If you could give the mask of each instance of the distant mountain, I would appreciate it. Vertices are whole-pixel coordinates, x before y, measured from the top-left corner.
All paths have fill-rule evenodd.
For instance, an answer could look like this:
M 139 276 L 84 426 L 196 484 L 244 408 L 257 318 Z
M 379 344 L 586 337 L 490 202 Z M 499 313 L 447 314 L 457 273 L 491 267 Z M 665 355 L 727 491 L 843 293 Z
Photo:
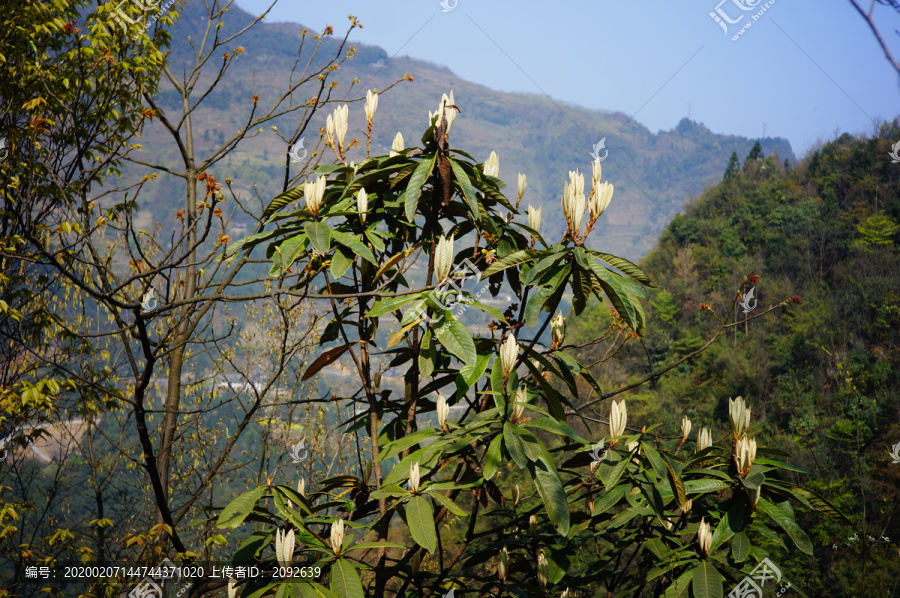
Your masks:
M 609 154 L 603 162 L 604 176 L 616 186 L 613 201 L 588 243 L 636 260 L 650 250 L 659 233 L 689 199 L 721 179 L 733 151 L 743 159 L 757 140 L 713 133 L 703 125 L 684 118 L 674 130 L 654 133 L 622 113 L 595 110 L 564 103 L 539 95 L 500 92 L 462 79 L 445 67 L 406 57 L 390 57 L 382 48 L 356 44 L 356 56 L 338 71 L 340 87 L 331 97 L 341 97 L 354 77 L 360 80 L 351 97 L 371 88 L 382 89 L 408 72 L 413 78 L 381 96 L 375 126 L 372 152 L 387 152 L 396 132 L 401 130 L 408 146 L 418 144 L 427 122 L 427 111 L 436 109 L 442 93 L 453 91 L 462 112 L 453 126 L 451 144 L 484 161 L 493 149 L 500 155 L 501 176 L 511 187 L 514 200 L 517 172 L 527 173 L 529 186 L 521 207 L 544 205 L 542 232 L 557 240 L 564 229 L 559 201 L 569 169 L 589 172 L 592 146 L 603 138 Z M 220 91 L 211 95 L 193 115 L 198 147 L 209 149 L 231 137 L 232 131 L 249 116 L 252 95 L 260 95 L 259 107 L 264 109 L 287 84 L 297 55 L 302 25 L 281 23 L 261 23 L 239 39 L 246 53 L 236 58 Z M 265 199 L 278 191 L 277 177 L 288 148 L 273 132 L 268 129 L 212 170 L 219 180 L 229 177 L 249 193 L 254 187 Z M 171 30 L 173 41 L 170 62 L 174 73 L 191 64 L 194 55 L 187 41 L 202 39 L 206 18 L 201 6 L 191 2 Z M 177 163 L 177 154 L 164 130 L 150 127 L 142 140 L 146 152 L 154 152 L 161 161 Z M 153 194 L 142 201 L 147 210 L 156 213 L 181 193 L 180 182 L 160 180 Z M 779 160 L 795 160 L 789 141 L 781 138 L 760 139 L 765 154 L 777 153 Z M 250 23 L 251 15 L 233 6 L 227 13 L 222 35 L 231 34 Z M 361 102 L 351 106 L 349 131 L 361 131 L 364 120 Z M 320 56 L 334 55 L 340 40 L 326 35 L 320 49 Z M 174 90 L 162 91 L 160 103 L 171 110 L 179 107 Z M 314 40 L 308 35 L 299 64 L 307 63 Z M 294 123 L 287 119 L 275 121 L 281 131 L 293 130 Z M 318 131 L 306 131 L 305 147 L 313 147 Z M 239 226 L 233 237 L 243 233 Z

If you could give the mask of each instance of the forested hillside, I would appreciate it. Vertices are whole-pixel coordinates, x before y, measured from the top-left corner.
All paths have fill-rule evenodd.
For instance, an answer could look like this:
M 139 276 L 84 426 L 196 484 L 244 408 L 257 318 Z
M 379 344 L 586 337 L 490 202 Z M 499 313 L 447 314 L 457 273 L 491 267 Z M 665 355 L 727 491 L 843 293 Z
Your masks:
M 888 155 L 900 132 L 897 120 L 868 139 L 846 134 L 813 152 L 793 170 L 786 170 L 780 162 L 754 151 L 742 164 L 735 159 L 720 185 L 708 190 L 668 225 L 654 250 L 641 263 L 658 286 L 648 306 L 647 338 L 626 348 L 612 366 L 598 366 L 601 381 L 612 388 L 645 377 L 696 350 L 717 333 L 730 311 L 739 285 L 753 271 L 761 281 L 754 285 L 758 306 L 747 315 L 737 306 L 729 320 L 733 324 L 705 351 L 626 396 L 639 424 L 665 421 L 674 436 L 682 411 L 698 426 L 710 426 L 716 439 L 728 430 L 728 398 L 744 396 L 753 410 L 753 432 L 762 443 L 786 452 L 784 460 L 808 470 L 791 480 L 817 490 L 845 514 L 847 521 L 798 512 L 798 522 L 809 531 L 816 550 L 813 558 L 772 545 L 772 556 L 795 586 L 809 596 L 894 596 L 900 588 L 900 465 L 888 454 L 900 440 L 900 258 L 900 167 Z M 610 322 L 609 305 L 600 303 L 574 321 L 573 329 L 583 343 Z M 590 347 L 580 350 L 586 358 L 604 357 Z

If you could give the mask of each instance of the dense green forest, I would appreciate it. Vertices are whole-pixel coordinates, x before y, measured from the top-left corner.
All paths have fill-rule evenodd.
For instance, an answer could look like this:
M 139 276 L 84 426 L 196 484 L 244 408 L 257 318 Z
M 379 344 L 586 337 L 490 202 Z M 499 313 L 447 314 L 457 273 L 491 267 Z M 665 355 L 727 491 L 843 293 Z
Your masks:
M 889 159 L 890 147 L 900 136 L 896 120 L 870 137 L 843 136 L 813 151 L 793 169 L 755 151 L 741 165 L 735 156 L 720 185 L 709 189 L 668 225 L 654 250 L 640 264 L 659 285 L 648 307 L 647 337 L 626 346 L 612 365 L 597 367 L 602 382 L 613 387 L 640 379 L 700 348 L 714 334 L 732 307 L 734 289 L 753 271 L 761 280 L 755 287 L 758 304 L 748 315 L 736 308 L 738 321 L 750 320 L 721 336 L 705 351 L 626 396 L 637 423 L 667 422 L 667 431 L 675 436 L 683 412 L 698 426 L 710 426 L 716 439 L 725 433 L 728 423 L 728 398 L 743 396 L 753 409 L 753 432 L 765 445 L 782 450 L 807 473 L 796 472 L 793 481 L 817 490 L 847 515 L 845 520 L 798 512 L 798 522 L 809 532 L 815 546 L 814 558 L 772 543 L 772 560 L 782 565 L 787 579 L 809 596 L 894 596 L 900 588 L 900 467 L 889 454 L 900 438 L 900 253 L 900 166 Z M 587 342 L 611 321 L 609 305 L 597 303 L 570 325 L 579 342 Z M 603 357 L 588 346 L 578 352 L 588 361 Z M 773 306 L 774 313 L 754 319 Z

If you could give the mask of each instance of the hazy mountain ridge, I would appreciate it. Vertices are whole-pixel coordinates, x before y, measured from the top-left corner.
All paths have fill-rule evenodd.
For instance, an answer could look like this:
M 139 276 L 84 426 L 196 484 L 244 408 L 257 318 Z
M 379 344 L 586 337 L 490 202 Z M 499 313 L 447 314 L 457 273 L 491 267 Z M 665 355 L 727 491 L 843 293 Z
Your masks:
M 453 90 L 461 112 L 452 129 L 451 144 L 484 161 L 493 150 L 500 155 L 501 178 L 514 188 L 517 172 L 527 173 L 529 185 L 521 208 L 544 206 L 542 231 L 550 241 L 558 239 L 563 229 L 562 213 L 558 208 L 563 185 L 570 170 L 589 171 L 593 145 L 605 136 L 609 154 L 603 162 L 604 176 L 616 186 L 613 201 L 588 243 L 636 260 L 650 250 L 663 227 L 688 200 L 721 179 L 732 151 L 744 158 L 756 140 L 713 133 L 703 125 L 684 118 L 673 130 L 654 133 L 622 113 L 588 109 L 535 94 L 501 92 L 464 80 L 445 67 L 407 57 L 390 57 L 383 48 L 355 43 L 356 55 L 336 73 L 340 86 L 331 99 L 342 97 L 353 77 L 360 79 L 351 98 L 370 88 L 383 89 L 408 72 L 414 79 L 383 94 L 376 117 L 372 152 L 386 152 L 397 130 L 403 133 L 407 147 L 417 145 L 427 123 L 427 112 L 436 109 L 441 94 Z M 248 118 L 256 94 L 262 110 L 287 86 L 303 27 L 295 23 L 262 23 L 245 33 L 239 40 L 246 54 L 236 57 L 221 87 L 207 98 L 193 117 L 201 148 L 217 146 Z M 287 148 L 282 140 L 265 128 L 263 134 L 241 146 L 234 154 L 211 170 L 220 180 L 231 176 L 237 188 L 250 192 L 255 186 L 263 199 L 276 195 Z M 194 55 L 186 39 L 201 40 L 206 17 L 200 7 L 189 5 L 171 30 L 173 42 L 170 60 L 174 73 L 191 64 Z M 233 7 L 226 16 L 221 36 L 229 35 L 248 25 L 253 16 Z M 779 138 L 760 139 L 765 154 L 777 153 L 780 159 L 795 160 L 789 141 Z M 155 211 L 165 205 L 174 189 L 161 180 L 152 196 L 146 196 L 144 203 Z M 361 102 L 351 104 L 349 133 L 365 141 L 360 132 L 364 125 Z M 148 129 L 142 141 L 146 149 L 171 147 L 161 130 Z M 319 48 L 320 56 L 334 55 L 341 41 L 336 35 L 323 37 Z M 177 109 L 175 90 L 162 91 L 159 103 L 169 109 Z M 317 42 L 308 34 L 299 63 L 301 71 Z M 156 150 L 161 161 L 178 160 L 172 148 Z M 305 131 L 305 148 L 313 148 L 319 131 Z M 290 119 L 275 120 L 280 132 L 293 131 Z M 316 123 L 322 125 L 329 110 L 320 112 Z M 336 33 L 342 34 L 344 23 L 334 23 Z M 360 160 L 364 154 L 357 151 L 350 159 Z

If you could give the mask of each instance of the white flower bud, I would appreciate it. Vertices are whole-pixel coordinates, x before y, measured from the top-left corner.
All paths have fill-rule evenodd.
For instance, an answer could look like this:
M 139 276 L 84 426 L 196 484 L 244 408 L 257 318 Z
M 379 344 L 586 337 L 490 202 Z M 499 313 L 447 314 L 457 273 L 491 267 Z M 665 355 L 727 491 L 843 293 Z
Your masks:
M 448 239 L 441 235 L 436 249 L 435 262 L 435 272 L 438 284 L 442 282 L 449 276 L 453 262 L 453 248 L 454 240 L 452 237 Z
M 237 580 L 231 577 L 228 582 L 227 591 L 228 598 L 237 598 L 238 595 Z
M 419 462 L 414 462 L 410 467 L 409 480 L 410 490 L 413 494 L 417 494 L 419 492 L 420 484 L 420 469 Z
M 297 491 L 301 496 L 305 496 L 305 491 L 306 487 L 305 478 L 301 477 L 298 481 L 297 486 Z
M 325 136 L 326 145 L 334 145 L 334 119 L 332 115 L 328 115 L 326 119 Z
M 405 149 L 402 133 L 398 132 L 393 140 L 391 149 L 390 153 L 390 157 L 393 157 L 397 155 Z
M 527 391 L 524 386 L 518 388 L 513 410 L 513 421 L 518 422 L 524 414 L 526 403 L 527 405 Z
M 448 431 L 446 423 L 447 417 L 449 413 L 449 406 L 445 397 L 439 393 L 437 403 L 437 416 L 439 425 L 444 432 Z
M 712 535 L 711 526 L 705 522 L 705 517 L 701 519 L 698 534 L 698 541 L 701 551 L 705 554 L 709 554 L 712 542 Z
M 514 506 L 517 506 L 520 501 L 520 489 L 518 484 L 516 484 L 515 487 L 514 502 Z
M 484 163 L 483 167 L 483 171 L 485 175 L 495 177 L 499 177 L 499 158 L 496 152 L 492 151 L 488 159 Z
M 592 187 L 596 187 L 599 183 L 602 177 L 602 171 L 601 162 L 598 160 L 594 160 L 592 163 Z
M 562 315 L 561 311 L 558 311 L 551 321 L 551 329 L 552 343 L 554 347 L 558 347 L 562 345 L 565 335 L 565 322 L 566 320 Z
M 517 190 L 517 199 L 521 200 L 526 190 L 527 186 L 527 182 L 526 175 L 522 173 L 518 173 Z
M 611 200 L 614 189 L 612 184 L 605 182 L 595 187 L 589 207 L 590 209 L 591 218 L 596 220 L 605 210 L 608 206 Z
M 371 123 L 378 105 L 378 94 L 372 90 L 367 91 L 367 96 L 365 104 L 365 113 L 368 123 Z
M 528 214 L 528 226 L 537 232 L 539 232 L 541 221 L 541 216 L 542 208 L 536 209 L 529 205 Z
M 692 425 L 691 421 L 684 415 L 681 425 L 682 437 L 683 441 L 686 441 L 689 437 Z
M 761 496 L 761 486 L 757 486 L 755 489 L 750 491 L 750 495 L 752 500 L 752 503 L 755 508 Z
M 340 555 L 344 538 L 344 523 L 342 519 L 338 519 L 333 522 L 331 529 L 330 542 L 333 551 L 335 555 Z
M 749 471 L 755 458 L 756 450 L 756 444 L 755 440 L 749 439 L 745 436 L 737 441 L 735 453 L 735 460 L 740 477 L 745 477 Z
M 364 188 L 361 188 L 358 193 L 357 200 L 357 207 L 360 214 L 360 219 L 363 224 L 365 224 L 367 208 L 368 206 L 368 199 L 367 194 Z
M 501 581 L 505 581 L 507 576 L 508 568 L 508 563 L 509 557 L 507 548 L 503 547 L 501 551 L 498 569 L 498 576 Z
M 698 438 L 697 450 L 701 451 L 712 446 L 712 439 L 710 430 L 707 428 L 701 428 Z
M 729 399 L 729 417 L 733 433 L 735 439 L 739 439 L 745 435 L 749 427 L 751 415 L 751 409 L 747 407 L 741 396 L 736 399 Z
M 627 416 L 625 399 L 618 403 L 612 402 L 609 420 L 609 428 L 611 437 L 615 437 L 624 435 L 627 423 Z
M 452 108 L 445 108 L 450 105 L 455 105 L 453 91 L 451 91 L 449 97 L 445 94 L 442 95 L 442 99 L 436 114 L 441 115 L 442 113 L 447 122 L 446 131 L 448 134 L 457 114 L 456 109 Z M 440 119 L 436 124 L 440 125 Z
M 689 513 L 692 508 L 692 499 L 686 499 L 682 508 L 683 513 Z
M 345 104 L 334 109 L 334 134 L 340 146 L 343 147 L 348 125 L 348 117 L 349 109 L 348 105 Z
M 504 374 L 504 378 L 508 378 L 514 368 L 518 355 L 519 348 L 515 336 L 512 334 L 508 334 L 506 341 L 500 346 L 500 357 L 502 370 Z
M 529 534 L 533 537 L 536 533 L 537 529 L 537 519 L 536 515 L 532 514 L 529 518 Z
M 304 198 L 306 206 L 315 217 L 320 210 L 325 190 L 326 176 L 321 176 L 314 182 L 306 181 L 304 184 Z
M 549 563 L 542 549 L 538 554 L 537 565 L 537 571 L 538 581 L 541 588 L 545 589 L 548 582 L 549 574 Z
M 295 535 L 293 530 L 285 531 L 279 528 L 276 532 L 275 545 L 276 559 L 281 567 L 289 567 L 292 561 L 295 544 Z

